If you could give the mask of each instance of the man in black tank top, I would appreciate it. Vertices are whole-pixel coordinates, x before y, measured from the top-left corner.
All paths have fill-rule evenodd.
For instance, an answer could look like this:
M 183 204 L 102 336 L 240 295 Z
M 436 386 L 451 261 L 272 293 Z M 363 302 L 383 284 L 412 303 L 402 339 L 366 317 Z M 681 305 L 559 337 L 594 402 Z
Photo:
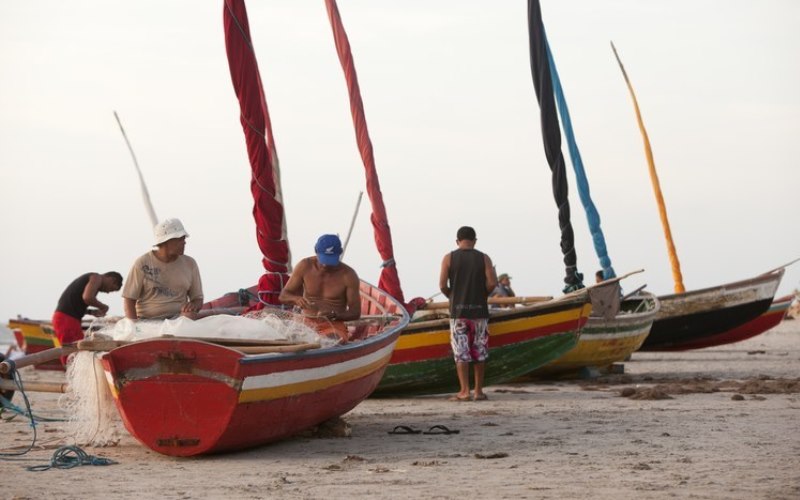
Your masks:
M 71 282 L 61 295 L 52 318 L 53 328 L 56 336 L 61 345 L 77 341 L 83 338 L 83 333 L 81 321 L 84 315 L 88 314 L 100 317 L 105 316 L 108 310 L 108 306 L 97 299 L 97 293 L 102 292 L 108 293 L 120 290 L 123 281 L 122 276 L 117 272 L 111 271 L 104 274 L 92 273 L 83 274 Z M 66 365 L 66 357 L 62 357 L 62 363 Z M 89 309 L 90 305 L 94 309 Z
M 460 389 L 458 394 L 449 399 L 456 401 L 470 401 L 469 366 L 473 362 L 475 383 L 473 399 L 477 401 L 488 399 L 482 389 L 486 362 L 488 355 L 488 322 L 489 314 L 487 300 L 490 293 L 497 286 L 497 280 L 492 262 L 489 256 L 475 249 L 476 237 L 474 229 L 468 226 L 462 226 L 457 232 L 457 249 L 445 255 L 442 262 L 439 282 L 442 293 L 450 299 L 450 307 L 451 345 L 456 365 Z

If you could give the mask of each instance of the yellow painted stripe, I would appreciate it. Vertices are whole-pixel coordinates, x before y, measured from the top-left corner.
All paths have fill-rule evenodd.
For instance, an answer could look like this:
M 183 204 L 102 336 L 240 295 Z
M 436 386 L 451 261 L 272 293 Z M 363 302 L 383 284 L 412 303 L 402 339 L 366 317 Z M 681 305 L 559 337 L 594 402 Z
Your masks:
M 649 329 L 635 336 L 626 336 L 615 339 L 593 339 L 581 336 L 576 347 L 550 365 L 551 367 L 586 366 L 602 366 L 623 360 L 630 354 L 639 348 L 649 333 Z
M 119 399 L 119 395 L 114 382 L 113 377 L 106 369 L 105 374 L 105 376 L 110 390 L 114 398 L 115 399 Z
M 269 387 L 260 389 L 244 390 L 240 393 L 239 399 L 239 403 L 247 403 L 259 401 L 267 401 L 302 394 L 312 393 L 362 377 L 377 370 L 382 366 L 388 363 L 391 354 L 391 350 L 389 354 L 371 363 L 333 376 L 273 387 Z
M 20 330 L 25 338 L 37 339 L 47 341 L 51 341 L 54 337 L 51 329 L 49 333 L 45 331 L 41 328 L 37 327 L 30 326 L 32 327 L 24 326 L 26 327 L 13 327 Z
M 490 324 L 489 332 L 491 337 L 495 337 L 518 332 L 523 330 L 543 328 L 555 324 L 574 321 L 583 316 L 588 316 L 591 310 L 591 304 L 586 304 L 582 307 L 535 317 L 522 318 L 496 322 Z M 398 341 L 396 350 L 412 349 L 436 345 L 450 344 L 450 336 L 449 325 L 444 329 L 414 334 L 403 334 Z

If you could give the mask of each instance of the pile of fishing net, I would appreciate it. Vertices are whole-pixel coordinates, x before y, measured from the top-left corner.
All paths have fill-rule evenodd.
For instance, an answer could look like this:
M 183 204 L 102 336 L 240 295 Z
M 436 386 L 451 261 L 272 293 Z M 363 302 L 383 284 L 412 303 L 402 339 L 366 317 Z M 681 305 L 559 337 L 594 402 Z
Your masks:
M 165 336 L 182 337 L 211 341 L 240 340 L 288 343 L 318 343 L 322 348 L 336 344 L 337 340 L 321 335 L 300 316 L 287 311 L 262 310 L 242 316 L 219 315 L 193 320 L 183 317 L 172 320 L 151 321 L 120 319 L 114 323 L 110 322 L 88 335 L 86 339 L 110 339 L 129 342 Z M 124 432 L 100 359 L 104 352 L 79 351 L 70 357 L 66 375 L 68 390 L 61 398 L 60 405 L 70 415 L 65 429 L 79 445 L 109 446 L 117 444 Z

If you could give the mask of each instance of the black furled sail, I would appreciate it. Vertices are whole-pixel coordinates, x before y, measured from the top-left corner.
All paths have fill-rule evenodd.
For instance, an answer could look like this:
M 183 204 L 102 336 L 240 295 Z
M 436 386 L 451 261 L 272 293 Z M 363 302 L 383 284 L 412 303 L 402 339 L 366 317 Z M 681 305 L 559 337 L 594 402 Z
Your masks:
M 582 274 L 577 271 L 577 259 L 574 244 L 574 235 L 571 223 L 565 162 L 561 149 L 561 136 L 555 102 L 547 52 L 547 47 L 541 15 L 541 8 L 538 0 L 528 0 L 528 23 L 531 71 L 537 98 L 541 112 L 540 117 L 545 153 L 552 175 L 553 194 L 558 208 L 558 216 L 561 233 L 561 247 L 566 274 L 564 280 L 566 284 L 563 291 L 567 293 L 584 287 Z

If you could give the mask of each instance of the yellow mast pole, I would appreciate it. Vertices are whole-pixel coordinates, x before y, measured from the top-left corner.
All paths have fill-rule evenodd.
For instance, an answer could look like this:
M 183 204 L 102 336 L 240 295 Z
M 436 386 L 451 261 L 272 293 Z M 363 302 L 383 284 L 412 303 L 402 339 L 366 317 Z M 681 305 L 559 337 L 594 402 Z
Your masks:
M 673 276 L 675 293 L 685 293 L 679 261 L 672 237 L 664 201 L 662 194 L 658 177 L 655 167 L 652 151 L 647 132 L 644 126 L 638 102 L 627 74 L 621 61 L 613 42 L 611 42 L 611 46 L 626 83 L 633 102 L 639 128 L 643 137 L 645 152 L 649 168 L 651 183 L 653 188 L 666 241 Z

